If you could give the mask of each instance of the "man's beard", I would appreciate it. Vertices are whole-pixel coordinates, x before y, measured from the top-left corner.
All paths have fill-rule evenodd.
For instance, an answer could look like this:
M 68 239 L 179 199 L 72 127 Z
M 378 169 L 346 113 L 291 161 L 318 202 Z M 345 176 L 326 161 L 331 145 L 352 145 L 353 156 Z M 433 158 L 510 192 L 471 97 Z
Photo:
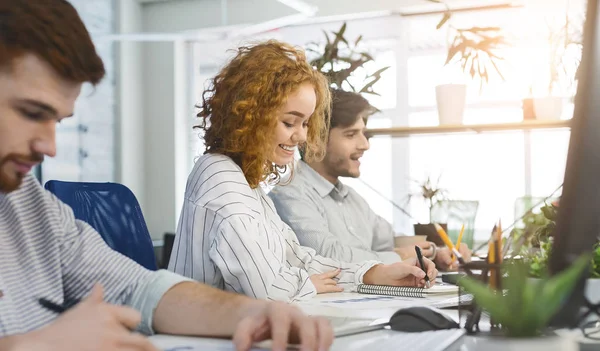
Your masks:
M 18 189 L 21 184 L 23 179 L 27 175 L 17 172 L 15 174 L 15 176 L 11 175 L 7 169 L 8 165 L 8 162 L 13 161 L 24 163 L 41 163 L 45 157 L 42 154 L 36 153 L 29 156 L 24 156 L 16 154 L 10 154 L 0 160 L 0 193 L 9 193 L 13 191 Z
M 333 160 L 329 160 L 329 171 L 330 175 L 337 177 L 346 177 L 357 178 L 358 176 L 349 170 L 349 163 L 347 158 L 337 158 Z

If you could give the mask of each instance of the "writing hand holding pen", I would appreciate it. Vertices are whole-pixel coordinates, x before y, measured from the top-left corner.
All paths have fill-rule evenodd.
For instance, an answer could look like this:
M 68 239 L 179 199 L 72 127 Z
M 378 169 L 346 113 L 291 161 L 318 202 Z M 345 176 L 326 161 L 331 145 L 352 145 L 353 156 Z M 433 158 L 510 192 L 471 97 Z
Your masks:
M 425 267 L 421 250 L 419 246 L 415 246 L 416 256 L 417 254 L 417 259 L 422 270 L 426 273 L 424 278 L 426 287 L 429 288 L 431 287 L 430 279 L 427 273 L 426 267 Z
M 433 262 L 427 258 L 423 258 L 423 263 L 426 268 L 425 272 L 418 263 L 416 256 L 411 258 L 391 264 L 386 265 L 380 264 L 373 267 L 363 275 L 363 283 L 370 284 L 397 286 L 403 286 L 422 287 L 426 286 L 425 276 L 429 277 L 430 281 L 434 282 L 438 272 Z
M 30 337 L 25 341 L 30 343 L 26 349 L 36 350 L 40 346 L 45 346 L 49 349 L 81 351 L 123 350 L 158 351 L 148 339 L 140 334 L 132 333 L 137 327 L 141 320 L 141 316 L 139 312 L 131 308 L 109 304 L 103 301 L 103 288 L 99 285 L 95 285 L 90 295 L 72 308 L 55 304 L 45 299 L 39 299 L 40 305 L 47 309 L 61 314 L 56 320 L 47 326 L 34 332 L 36 337 Z

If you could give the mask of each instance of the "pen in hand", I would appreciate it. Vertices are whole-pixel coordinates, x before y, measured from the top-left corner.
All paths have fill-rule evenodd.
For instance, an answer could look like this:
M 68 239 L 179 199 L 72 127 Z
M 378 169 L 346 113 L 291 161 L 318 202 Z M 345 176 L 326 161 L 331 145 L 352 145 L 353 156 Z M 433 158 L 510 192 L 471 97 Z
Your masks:
M 43 298 L 39 298 L 38 301 L 39 304 L 46 309 L 56 313 L 59 314 L 66 312 L 67 310 L 78 303 L 79 301 L 74 302 L 76 303 L 69 304 L 65 304 L 67 303 L 60 305 L 55 303 L 47 299 Z
M 425 273 L 425 280 L 427 289 L 428 288 L 430 288 L 430 280 L 427 274 L 427 272 L 423 262 L 423 259 L 420 247 L 419 246 L 415 246 L 415 249 L 417 256 L 418 261 L 422 269 Z

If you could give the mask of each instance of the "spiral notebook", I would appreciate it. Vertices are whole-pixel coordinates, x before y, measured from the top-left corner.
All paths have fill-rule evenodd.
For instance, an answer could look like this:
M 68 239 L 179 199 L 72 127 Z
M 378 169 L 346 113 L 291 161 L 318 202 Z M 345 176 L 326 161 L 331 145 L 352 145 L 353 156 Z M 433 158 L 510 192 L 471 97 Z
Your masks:
M 404 287 L 381 285 L 360 284 L 357 288 L 357 293 L 368 294 L 385 295 L 405 297 L 426 298 L 424 297 L 433 296 L 458 294 L 458 286 L 454 285 L 435 285 L 430 288 L 410 287 Z

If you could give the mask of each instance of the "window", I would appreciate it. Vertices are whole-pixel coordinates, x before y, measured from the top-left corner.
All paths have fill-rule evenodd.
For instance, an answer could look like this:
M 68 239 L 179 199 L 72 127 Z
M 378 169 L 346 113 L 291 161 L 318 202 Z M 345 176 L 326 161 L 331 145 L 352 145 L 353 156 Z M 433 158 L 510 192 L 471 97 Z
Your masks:
M 562 183 L 570 133 L 564 130 L 552 130 L 526 132 L 511 132 L 433 136 L 417 136 L 409 138 L 410 178 L 420 181 L 429 176 L 435 178 L 441 175 L 440 187 L 448 189 L 450 199 L 479 200 L 479 208 L 476 223 L 476 239 L 486 239 L 495 223 L 500 218 L 507 225 L 514 220 L 514 205 L 517 198 L 526 195 L 546 197 Z M 493 77 L 480 92 L 479 83 L 467 81 L 467 104 L 464 116 L 464 124 L 505 123 L 522 121 L 522 99 L 533 94 L 548 94 L 543 89 L 548 83 L 548 47 L 540 33 L 533 33 L 531 37 L 518 41 L 516 46 L 500 53 L 505 59 L 503 71 L 506 81 Z M 408 125 L 413 126 L 437 126 L 437 108 L 435 98 L 435 85 L 448 82 L 465 81 L 450 65 L 443 68 L 446 53 L 444 48 L 419 44 L 414 39 L 411 43 L 412 49 L 407 60 L 408 88 Z M 419 221 L 428 221 L 428 209 L 419 201 L 412 201 L 410 209 Z M 415 20 L 411 27 L 418 37 L 427 38 L 423 31 L 431 31 L 431 22 L 423 20 L 420 26 Z M 563 119 L 572 116 L 572 104 L 568 104 L 563 113 Z M 502 12 L 493 17 L 498 21 L 504 21 L 509 12 Z M 577 53 L 569 53 L 567 59 L 572 63 L 578 59 Z M 569 92 L 566 88 L 560 92 L 565 95 Z M 477 13 L 463 16 L 481 16 Z M 495 25 L 491 22 L 485 25 Z

